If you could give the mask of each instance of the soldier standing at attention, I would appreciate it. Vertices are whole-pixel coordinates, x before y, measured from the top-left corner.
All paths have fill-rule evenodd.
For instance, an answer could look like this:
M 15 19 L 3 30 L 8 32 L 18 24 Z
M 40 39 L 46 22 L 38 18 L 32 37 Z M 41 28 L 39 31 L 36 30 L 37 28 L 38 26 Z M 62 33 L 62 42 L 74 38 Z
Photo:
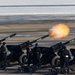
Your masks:
M 31 48 L 29 47 L 25 48 L 27 49 L 27 54 L 28 62 L 28 66 L 30 66 L 31 62 Z
M 3 68 L 7 67 L 6 66 L 7 55 L 7 51 L 6 44 L 7 43 L 3 42 L 1 48 L 1 49 L 3 56 Z
M 1 48 L 2 44 L 0 41 L 0 58 L 1 56 L 0 61 L 4 60 L 3 59 L 3 57 L 2 59 L 3 55 Z M 1 61 L 0 65 L 1 67 L 2 63 Z
M 36 42 L 35 46 L 32 51 L 33 53 L 33 65 L 39 66 L 40 64 L 40 52 L 41 54 L 40 48 L 39 48 L 37 43 Z
M 70 56 L 69 51 L 65 48 L 67 47 L 63 45 L 62 47 L 63 48 L 58 51 L 58 55 L 60 56 L 60 62 L 61 72 L 65 73 L 69 73 L 69 64 Z

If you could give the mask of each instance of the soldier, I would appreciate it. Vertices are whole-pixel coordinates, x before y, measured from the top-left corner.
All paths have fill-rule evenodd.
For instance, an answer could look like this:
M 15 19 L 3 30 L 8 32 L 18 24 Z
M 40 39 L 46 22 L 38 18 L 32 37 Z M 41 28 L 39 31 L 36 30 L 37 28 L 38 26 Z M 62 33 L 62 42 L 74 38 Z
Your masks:
M 1 48 L 1 49 L 3 56 L 3 66 L 5 69 L 7 57 L 7 51 L 6 44 L 7 43 L 3 42 Z
M 29 47 L 25 48 L 27 49 L 27 54 L 28 62 L 28 66 L 30 66 L 31 60 L 31 48 Z
M 32 51 L 33 53 L 33 65 L 35 65 L 39 66 L 41 62 L 40 59 L 40 54 L 41 52 L 39 48 L 37 43 L 36 42 L 35 46 Z
M 3 60 L 2 56 L 3 58 L 3 54 L 1 50 L 2 43 L 0 41 L 0 58 L 1 56 L 0 61 L 0 68 L 2 66 L 2 62 L 1 61 Z
M 2 53 L 1 48 L 2 44 L 0 41 L 0 56 Z
M 66 46 L 62 46 L 62 50 L 61 48 L 58 52 L 59 57 L 60 55 L 60 62 L 61 72 L 68 73 L 69 73 L 69 64 L 70 56 L 69 52 L 66 48 Z

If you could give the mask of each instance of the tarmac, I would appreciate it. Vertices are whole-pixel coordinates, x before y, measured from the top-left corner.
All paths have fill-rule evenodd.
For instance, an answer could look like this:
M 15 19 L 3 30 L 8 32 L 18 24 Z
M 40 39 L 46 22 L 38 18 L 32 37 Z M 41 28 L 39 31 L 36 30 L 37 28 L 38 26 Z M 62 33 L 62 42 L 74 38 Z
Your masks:
M 48 66 L 44 65 L 44 67 L 38 69 L 33 72 L 28 72 L 26 68 L 24 71 L 22 71 L 18 70 L 18 67 L 17 66 L 11 67 L 7 67 L 6 70 L 4 70 L 0 69 L 0 74 L 3 75 L 10 75 L 8 74 L 14 75 L 18 75 L 16 74 L 21 75 L 51 75 L 50 69 L 52 69 Z M 70 73 L 69 74 L 65 74 L 57 73 L 57 75 L 75 75 L 75 70 L 70 70 Z

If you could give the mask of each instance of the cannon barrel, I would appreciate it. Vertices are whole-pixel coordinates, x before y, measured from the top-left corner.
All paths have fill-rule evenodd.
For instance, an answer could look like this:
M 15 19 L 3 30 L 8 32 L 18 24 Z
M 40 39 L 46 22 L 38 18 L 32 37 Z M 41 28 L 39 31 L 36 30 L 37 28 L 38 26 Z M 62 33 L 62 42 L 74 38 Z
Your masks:
M 49 36 L 50 35 L 46 35 L 44 36 L 43 36 L 37 39 L 30 42 L 31 41 L 22 42 L 24 43 L 20 44 L 21 48 L 23 49 L 31 45 L 36 42 L 45 38 Z
M 68 44 L 75 41 L 75 38 L 72 39 L 66 42 L 62 43 L 64 45 Z
M 5 41 L 7 39 L 12 37 L 16 35 L 16 33 L 14 33 L 0 40 L 0 42 Z
M 49 36 L 50 35 L 46 35 L 44 36 L 39 38 L 30 42 L 30 44 L 34 43 L 45 38 Z
M 75 41 L 75 38 L 74 38 L 70 40 L 65 42 L 64 43 L 60 42 L 50 47 L 55 51 L 56 53 L 61 47 L 62 49 L 62 45 L 66 45 L 70 43 Z

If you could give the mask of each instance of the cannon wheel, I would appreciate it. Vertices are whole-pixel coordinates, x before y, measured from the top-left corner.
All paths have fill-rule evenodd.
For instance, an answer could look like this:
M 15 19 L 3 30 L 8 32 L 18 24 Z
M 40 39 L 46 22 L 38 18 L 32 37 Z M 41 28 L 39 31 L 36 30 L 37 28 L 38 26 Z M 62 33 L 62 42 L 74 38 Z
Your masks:
M 55 56 L 52 60 L 52 66 L 59 66 L 60 64 L 60 56 L 56 55 L 58 56 Z
M 22 54 L 19 59 L 19 62 L 24 64 L 28 62 L 28 58 L 27 58 L 26 54 Z

